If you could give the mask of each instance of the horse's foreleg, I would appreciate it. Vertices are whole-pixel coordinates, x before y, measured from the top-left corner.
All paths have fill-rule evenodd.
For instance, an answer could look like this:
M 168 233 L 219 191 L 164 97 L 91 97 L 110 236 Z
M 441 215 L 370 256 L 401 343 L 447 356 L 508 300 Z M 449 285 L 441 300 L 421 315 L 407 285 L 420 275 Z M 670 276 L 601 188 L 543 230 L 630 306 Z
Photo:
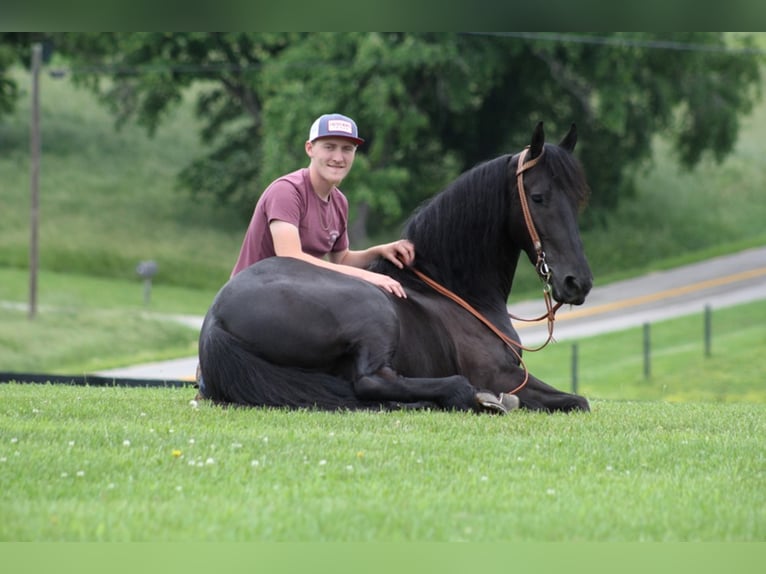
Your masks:
M 515 394 L 520 399 L 521 407 L 531 410 L 542 410 L 550 412 L 559 411 L 589 411 L 590 407 L 587 399 L 581 396 L 561 391 L 545 383 L 530 374 L 525 386 Z M 518 374 L 520 384 L 525 374 L 520 368 Z
M 487 410 L 502 413 L 509 410 L 497 397 L 490 393 L 480 391 L 471 385 L 468 379 L 460 375 L 438 378 L 405 378 L 389 368 L 383 368 L 374 373 L 359 377 L 354 384 L 355 393 L 361 400 L 388 402 L 401 404 L 420 403 L 434 403 L 440 407 L 446 409 L 482 411 Z

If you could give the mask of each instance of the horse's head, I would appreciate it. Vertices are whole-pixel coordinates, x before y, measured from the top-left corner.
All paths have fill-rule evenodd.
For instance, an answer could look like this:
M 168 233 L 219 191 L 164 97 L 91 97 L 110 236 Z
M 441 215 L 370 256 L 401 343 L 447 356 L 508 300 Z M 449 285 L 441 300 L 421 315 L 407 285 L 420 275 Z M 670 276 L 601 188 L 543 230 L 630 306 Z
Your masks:
M 578 305 L 583 303 L 592 286 L 592 274 L 584 252 L 577 222 L 578 212 L 586 200 L 589 190 L 581 166 L 572 154 L 577 138 L 574 123 L 559 145 L 545 144 L 543 128 L 540 121 L 534 131 L 530 145 L 513 164 L 517 170 L 517 189 L 522 207 L 529 214 L 520 225 L 526 230 L 527 238 L 523 243 L 525 251 L 542 276 L 546 276 L 552 288 L 553 297 L 559 302 Z

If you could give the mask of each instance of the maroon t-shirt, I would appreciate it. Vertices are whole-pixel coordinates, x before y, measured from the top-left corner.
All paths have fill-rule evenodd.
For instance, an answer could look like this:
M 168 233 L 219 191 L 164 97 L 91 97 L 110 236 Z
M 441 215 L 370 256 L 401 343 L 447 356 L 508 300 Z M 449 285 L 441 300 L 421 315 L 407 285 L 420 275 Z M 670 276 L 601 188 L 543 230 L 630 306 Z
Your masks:
M 303 168 L 279 178 L 266 188 L 256 205 L 253 216 L 246 232 L 238 258 L 231 275 L 232 277 L 243 269 L 260 260 L 275 255 L 273 241 L 269 228 L 270 222 L 274 220 L 284 221 L 294 225 L 298 228 L 303 251 L 316 257 L 321 258 L 331 252 L 347 250 L 349 245 L 347 230 L 348 206 L 347 199 L 337 187 L 333 187 L 327 202 L 317 196 L 310 181 L 308 168 Z

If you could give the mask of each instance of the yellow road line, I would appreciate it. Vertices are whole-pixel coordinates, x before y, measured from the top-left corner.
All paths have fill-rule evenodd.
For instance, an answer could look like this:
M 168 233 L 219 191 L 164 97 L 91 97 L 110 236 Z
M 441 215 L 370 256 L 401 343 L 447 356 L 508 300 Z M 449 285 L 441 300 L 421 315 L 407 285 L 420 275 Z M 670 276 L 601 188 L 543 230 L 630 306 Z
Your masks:
M 577 310 L 556 317 L 556 321 L 562 321 L 590 316 L 635 306 L 685 294 L 709 288 L 715 287 L 761 276 L 766 274 L 766 267 L 763 267 L 717 278 L 703 281 L 680 287 L 673 288 L 645 295 L 622 300 L 615 302 Z M 517 330 L 545 323 L 545 320 L 527 323 L 513 324 Z

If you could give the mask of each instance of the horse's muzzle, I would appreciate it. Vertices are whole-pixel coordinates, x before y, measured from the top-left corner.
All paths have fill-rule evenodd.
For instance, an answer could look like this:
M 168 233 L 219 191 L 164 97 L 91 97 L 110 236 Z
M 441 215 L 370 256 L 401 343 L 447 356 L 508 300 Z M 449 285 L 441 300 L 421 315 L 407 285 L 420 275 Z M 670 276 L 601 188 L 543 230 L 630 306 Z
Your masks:
M 553 281 L 553 295 L 555 300 L 567 304 L 576 305 L 580 305 L 584 302 L 592 287 L 593 283 L 592 277 L 588 276 L 579 278 L 572 275 L 567 275 L 561 282 Z

